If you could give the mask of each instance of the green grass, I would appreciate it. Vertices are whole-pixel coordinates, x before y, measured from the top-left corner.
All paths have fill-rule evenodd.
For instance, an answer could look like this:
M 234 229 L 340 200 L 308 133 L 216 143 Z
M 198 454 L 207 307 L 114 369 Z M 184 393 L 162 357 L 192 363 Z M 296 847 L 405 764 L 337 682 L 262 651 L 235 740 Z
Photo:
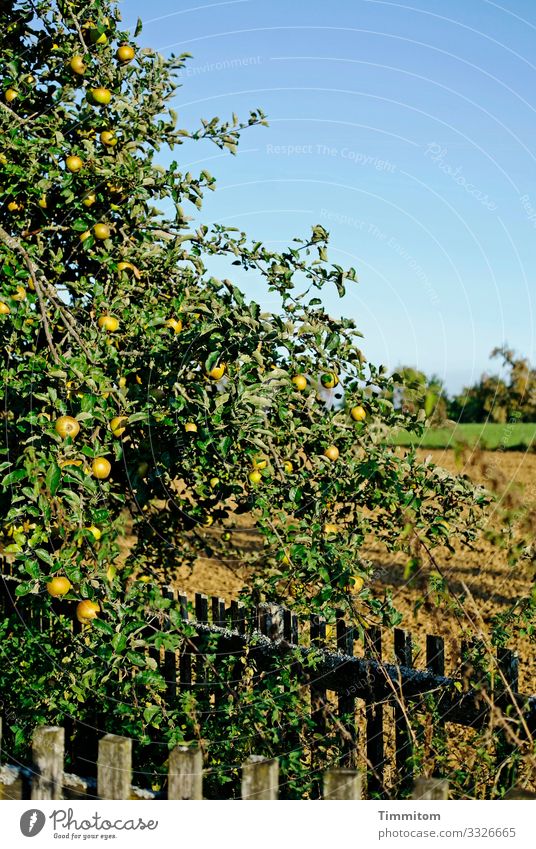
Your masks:
M 442 428 L 428 428 L 421 437 L 399 430 L 393 437 L 394 444 L 404 446 L 416 445 L 423 448 L 443 448 L 454 447 L 457 443 L 464 442 L 472 445 L 480 442 L 482 447 L 492 450 L 511 450 L 516 449 L 523 450 L 529 447 L 536 449 L 536 423 L 499 424 L 495 423 L 475 424 L 471 423 Z

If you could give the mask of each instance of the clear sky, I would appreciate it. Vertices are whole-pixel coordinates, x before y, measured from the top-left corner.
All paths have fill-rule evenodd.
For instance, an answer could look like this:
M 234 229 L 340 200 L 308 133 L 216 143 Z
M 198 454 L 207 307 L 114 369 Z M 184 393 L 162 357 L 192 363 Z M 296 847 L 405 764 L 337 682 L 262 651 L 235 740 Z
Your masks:
M 208 142 L 186 145 L 178 152 L 185 169 L 207 168 L 218 180 L 217 192 L 207 198 L 201 219 L 235 225 L 274 247 L 284 247 L 295 236 L 308 235 L 311 225 L 318 222 L 331 232 L 331 259 L 357 268 L 360 280 L 341 303 L 335 296 L 325 295 L 329 310 L 352 316 L 365 335 L 364 349 L 369 359 L 392 368 L 405 363 L 439 374 L 454 391 L 489 367 L 489 350 L 505 341 L 535 362 L 534 328 L 536 253 L 536 3 L 532 0 L 410 0 L 407 4 L 382 0 L 343 0 L 296 2 L 289 0 L 180 0 L 122 0 L 123 20 L 130 27 L 139 16 L 145 22 L 141 40 L 166 55 L 185 51 L 193 54 L 174 103 L 181 126 L 198 126 L 200 117 L 247 115 L 249 108 L 263 107 L 271 126 L 245 131 L 237 158 L 222 153 Z M 251 281 L 239 280 L 248 294 L 270 307 Z

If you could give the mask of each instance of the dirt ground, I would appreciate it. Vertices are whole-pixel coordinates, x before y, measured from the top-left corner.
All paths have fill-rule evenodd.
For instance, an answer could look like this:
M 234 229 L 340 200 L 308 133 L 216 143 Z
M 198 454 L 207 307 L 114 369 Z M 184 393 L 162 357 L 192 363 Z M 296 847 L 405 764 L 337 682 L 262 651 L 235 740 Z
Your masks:
M 378 546 L 370 545 L 365 553 L 374 565 L 374 590 L 379 595 L 391 590 L 397 608 L 405 616 L 401 625 L 414 636 L 414 663 L 423 665 L 426 633 L 445 637 L 447 672 L 459 666 L 458 646 L 465 630 L 475 635 L 486 634 L 491 617 L 528 593 L 533 582 L 528 566 L 520 565 L 509 567 L 505 553 L 482 541 L 474 550 L 459 550 L 453 555 L 445 548 L 437 551 L 437 561 L 448 580 L 449 590 L 457 596 L 471 594 L 464 604 L 465 613 L 461 617 L 436 606 L 426 591 L 429 567 L 425 567 L 410 586 L 404 579 L 404 557 L 391 556 Z M 422 458 L 430 455 L 434 463 L 483 483 L 494 477 L 501 489 L 518 492 L 524 504 L 536 505 L 536 454 L 519 452 L 488 452 L 457 459 L 452 450 L 421 451 Z M 177 574 L 175 585 L 191 597 L 196 592 L 219 596 L 228 601 L 236 597 L 244 582 L 247 565 L 213 560 L 198 560 L 192 571 L 186 569 Z M 534 649 L 526 639 L 520 638 L 517 645 L 520 656 L 520 687 L 536 692 L 536 660 Z M 383 652 L 386 658 L 392 657 L 392 647 L 387 643 Z M 250 530 L 247 534 L 252 546 L 255 546 L 255 532 Z M 489 522 L 495 523 L 499 514 L 491 512 Z

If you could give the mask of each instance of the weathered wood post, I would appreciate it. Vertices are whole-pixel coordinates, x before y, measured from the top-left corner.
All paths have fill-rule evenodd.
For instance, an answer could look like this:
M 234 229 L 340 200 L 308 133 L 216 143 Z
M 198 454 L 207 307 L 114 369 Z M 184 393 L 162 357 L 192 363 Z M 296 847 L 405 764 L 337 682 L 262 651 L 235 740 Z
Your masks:
M 241 796 L 243 800 L 276 800 L 278 796 L 279 763 L 277 758 L 271 759 L 266 759 L 261 756 L 252 755 L 243 765 L 242 770 L 242 775 Z
M 444 800 L 448 799 L 449 784 L 447 779 L 434 778 L 416 777 L 412 794 L 412 799 L 429 800 Z
M 132 740 L 112 734 L 107 734 L 99 741 L 98 758 L 97 793 L 101 799 L 116 800 L 129 799 L 131 794 L 132 773 Z
M 11 767 L 7 765 L 2 766 L 2 717 L 0 717 L 0 800 L 17 800 L 23 798 L 23 786 L 18 767 Z
M 203 796 L 202 786 L 203 774 L 203 760 L 201 750 L 195 746 L 177 746 L 169 753 L 168 776 L 168 799 L 179 800 L 202 800 Z
M 360 771 L 350 769 L 334 768 L 327 771 L 324 776 L 323 789 L 323 800 L 360 800 L 362 797 L 362 776 Z
M 505 800 L 511 799 L 514 800 L 532 800 L 536 799 L 536 793 L 524 789 L 520 787 L 513 787 L 506 792 L 503 798 Z
M 61 800 L 63 796 L 64 750 L 65 731 L 62 727 L 39 727 L 34 731 L 32 748 L 33 766 L 33 773 L 31 787 L 31 800 Z

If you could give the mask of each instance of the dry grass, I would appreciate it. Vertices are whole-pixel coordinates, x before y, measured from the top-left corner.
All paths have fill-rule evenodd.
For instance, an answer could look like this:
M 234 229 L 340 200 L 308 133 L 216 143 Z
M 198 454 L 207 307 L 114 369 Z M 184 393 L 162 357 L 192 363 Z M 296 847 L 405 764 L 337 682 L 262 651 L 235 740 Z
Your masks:
M 447 669 L 454 669 L 458 664 L 457 651 L 464 627 L 473 633 L 486 630 L 493 615 L 508 608 L 515 600 L 527 595 L 533 583 L 528 567 L 521 566 L 509 567 L 505 553 L 482 541 L 474 550 L 460 549 L 453 555 L 445 548 L 437 551 L 437 557 L 452 593 L 459 597 L 467 586 L 474 602 L 465 603 L 466 615 L 460 618 L 437 607 L 427 593 L 429 567 L 425 565 L 410 585 L 404 580 L 404 556 L 394 556 L 376 545 L 369 545 L 365 553 L 374 565 L 374 590 L 378 594 L 391 590 L 396 606 L 404 615 L 403 626 L 412 632 L 415 638 L 416 662 L 422 664 L 426 633 L 442 635 L 446 640 Z M 421 451 L 421 457 L 431 456 L 434 463 L 454 472 L 469 475 L 474 481 L 489 482 L 493 477 L 503 492 L 517 491 L 525 504 L 536 505 L 536 454 L 517 452 L 483 452 L 478 455 L 468 455 L 458 462 L 452 450 Z M 247 577 L 247 566 L 237 562 L 212 559 L 199 559 L 193 569 L 178 569 L 174 584 L 191 596 L 195 591 L 220 596 L 228 601 L 237 596 Z M 531 657 L 534 649 L 522 639 L 518 645 L 521 657 L 520 673 L 522 689 L 535 690 L 536 669 Z M 243 543 L 256 547 L 256 535 L 244 517 Z M 498 511 L 489 518 L 491 523 L 497 522 Z M 391 646 L 386 644 L 386 655 L 391 655 Z

